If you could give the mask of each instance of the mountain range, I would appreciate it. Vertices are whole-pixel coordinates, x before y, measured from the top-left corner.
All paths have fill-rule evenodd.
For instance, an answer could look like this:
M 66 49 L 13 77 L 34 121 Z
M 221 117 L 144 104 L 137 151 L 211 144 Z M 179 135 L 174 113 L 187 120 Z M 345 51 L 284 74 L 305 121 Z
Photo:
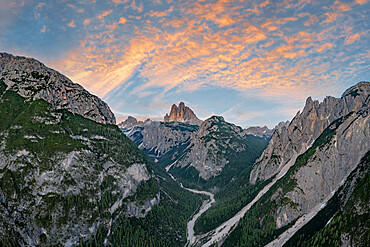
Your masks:
M 162 121 L 139 121 L 132 116 L 117 125 L 114 114 L 106 103 L 66 77 L 34 59 L 0 53 L 0 113 L 3 117 L 0 123 L 0 245 L 5 246 L 203 246 L 367 246 L 370 241 L 369 201 L 370 129 L 369 118 L 370 82 L 360 82 L 346 90 L 339 99 L 328 95 L 322 102 L 308 98 L 304 107 L 292 120 L 282 122 L 272 129 L 257 126 L 244 128 L 228 122 L 221 116 L 212 116 L 202 121 L 184 102 L 173 105 Z

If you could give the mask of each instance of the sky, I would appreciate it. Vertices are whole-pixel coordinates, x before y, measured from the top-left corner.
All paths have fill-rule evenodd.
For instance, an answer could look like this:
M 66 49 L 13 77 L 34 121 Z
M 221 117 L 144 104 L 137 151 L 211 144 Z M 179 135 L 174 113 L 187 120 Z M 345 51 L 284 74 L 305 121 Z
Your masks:
M 163 0 L 93 0 L 59 1 L 0 0 L 0 51 L 35 58 L 64 74 L 107 102 L 120 122 L 129 115 L 142 119 L 149 118 L 159 120 L 170 110 L 171 105 L 183 101 L 203 120 L 213 115 L 222 115 L 228 121 L 244 127 L 258 125 L 272 127 L 280 121 L 291 120 L 298 110 L 302 109 L 308 96 L 321 101 L 327 95 L 340 97 L 344 90 L 360 81 L 370 80 L 369 65 L 370 60 L 369 43 L 369 15 L 370 3 L 366 0 L 269 0 L 257 1 L 249 0 L 187 1 Z

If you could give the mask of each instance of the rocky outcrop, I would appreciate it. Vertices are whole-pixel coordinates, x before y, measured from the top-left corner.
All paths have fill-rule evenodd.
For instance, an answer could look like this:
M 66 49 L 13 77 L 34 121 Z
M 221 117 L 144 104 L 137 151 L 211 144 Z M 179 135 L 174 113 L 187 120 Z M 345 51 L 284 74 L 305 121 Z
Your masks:
M 152 208 L 154 206 L 160 203 L 160 193 L 158 193 L 154 198 L 148 199 L 144 202 L 139 203 L 141 204 L 134 202 L 129 202 L 126 207 L 127 211 L 126 212 L 127 216 L 144 217 Z
M 185 124 L 180 122 L 174 122 L 166 123 L 148 120 L 143 125 L 137 124 L 136 126 L 129 128 L 121 128 L 122 131 L 142 150 L 148 154 L 153 156 L 160 157 L 164 155 L 182 145 L 189 143 L 190 138 L 192 134 L 198 130 L 198 126 L 194 125 Z M 172 157 L 175 158 L 177 153 L 175 152 Z
M 278 228 L 286 225 L 301 215 L 309 212 L 317 205 L 323 202 L 324 199 L 331 197 L 334 193 L 343 183 L 351 172 L 359 164 L 361 159 L 370 149 L 370 127 L 369 108 L 355 113 L 350 113 L 345 117 L 334 122 L 328 128 L 315 143 L 313 147 L 306 152 L 302 158 L 297 160 L 295 170 L 290 177 L 291 181 L 296 184 L 291 191 L 284 193 L 279 189 L 272 197 L 288 201 L 290 203 L 278 203 L 281 205 L 276 212 L 276 224 Z M 308 160 L 303 162 L 303 157 Z M 324 139 L 325 143 L 320 143 Z
M 306 101 L 306 103 L 302 113 L 298 112 L 291 122 L 288 127 L 282 127 L 280 132 L 274 132 L 268 145 L 260 157 L 256 162 L 250 176 L 250 182 L 254 183 L 258 180 L 267 180 L 275 175 L 290 161 L 294 163 L 291 159 L 306 151 L 310 146 L 319 136 L 323 131 L 327 127 L 335 120 L 353 111 L 357 111 L 369 102 L 370 82 L 361 82 L 346 91 L 341 98 L 335 98 L 328 95 L 321 104 L 317 100 L 313 101 L 310 96 Z
M 189 107 L 185 106 L 185 102 L 180 102 L 178 107 L 176 104 L 173 104 L 171 108 L 170 115 L 166 114 L 164 117 L 164 122 L 181 122 L 199 126 L 202 122 Z
M 136 126 L 143 126 L 144 124 L 144 122 L 142 121 L 137 121 L 137 119 L 131 116 L 127 116 L 129 117 L 124 121 L 118 124 L 118 127 L 122 129 L 128 129 L 132 128 Z
M 222 170 L 230 161 L 229 155 L 232 154 L 239 153 L 246 150 L 248 146 L 244 140 L 245 134 L 242 128 L 230 123 L 226 122 L 222 116 L 213 116 L 212 117 L 204 121 L 199 128 L 199 131 L 195 133 L 191 138 L 189 148 L 185 154 L 181 158 L 177 160 L 174 166 L 183 168 L 189 166 L 194 167 L 199 173 L 199 177 L 207 180 L 220 174 Z
M 0 78 L 8 87 L 15 91 L 20 95 L 30 100 L 42 99 L 50 103 L 56 109 L 66 109 L 73 113 L 78 114 L 92 120 L 102 123 L 106 123 L 115 124 L 116 118 L 106 103 L 96 96 L 91 94 L 78 84 L 74 83 L 69 79 L 60 73 L 47 67 L 43 64 L 35 59 L 15 56 L 5 53 L 0 53 Z
M 109 225 L 109 218 L 96 218 L 99 214 L 98 210 L 112 205 L 135 193 L 138 183 L 150 178 L 145 164 L 136 164 L 127 169 L 119 164 L 107 161 L 102 164 L 98 155 L 88 150 L 74 151 L 65 154 L 59 153 L 49 159 L 55 164 L 45 171 L 40 171 L 41 163 L 37 162 L 38 157 L 33 153 L 25 150 L 9 155 L 0 154 L 0 163 L 2 171 L 0 175 L 1 182 L 13 184 L 17 188 L 11 189 L 2 188 L 0 192 L 0 198 L 3 203 L 0 207 L 7 213 L 1 213 L 2 219 L 0 225 L 1 233 L 8 233 L 13 231 L 20 235 L 19 242 L 22 238 L 28 246 L 35 246 L 41 243 L 71 245 L 75 245 L 82 239 L 87 239 L 94 235 L 98 225 Z M 24 166 L 29 167 L 27 176 L 12 179 L 10 174 L 26 172 Z M 114 200 L 103 206 L 103 201 L 108 193 L 114 193 Z M 113 207 L 111 214 L 115 214 L 124 211 L 124 207 Z M 113 178 L 115 186 L 104 188 L 104 184 L 108 184 Z M 102 171 L 97 170 L 96 167 L 101 167 Z M 7 234 L 8 237 L 16 234 Z M 43 238 L 48 240 L 41 240 Z

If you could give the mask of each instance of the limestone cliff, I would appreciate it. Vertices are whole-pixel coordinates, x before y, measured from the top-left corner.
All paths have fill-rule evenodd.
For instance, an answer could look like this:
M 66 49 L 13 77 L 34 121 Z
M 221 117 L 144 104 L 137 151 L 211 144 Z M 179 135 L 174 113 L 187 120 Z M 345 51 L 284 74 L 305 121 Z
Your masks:
M 359 164 L 361 159 L 370 149 L 370 127 L 369 108 L 362 111 L 351 113 L 333 122 L 315 142 L 313 146 L 298 159 L 289 177 L 291 183 L 295 185 L 294 188 L 288 189 L 277 190 L 272 197 L 279 202 L 280 207 L 276 210 L 276 224 L 278 228 L 286 225 L 298 217 L 309 212 L 317 205 L 323 202 L 323 200 L 331 196 L 343 183 L 351 172 Z M 285 200 L 290 203 L 280 203 Z
M 189 107 L 185 106 L 185 102 L 180 102 L 178 107 L 176 104 L 173 104 L 171 108 L 170 115 L 166 114 L 164 117 L 164 122 L 182 122 L 194 125 L 198 125 L 199 126 L 202 122 Z
M 198 126 L 194 125 L 185 124 L 180 122 L 174 122 L 166 123 L 148 120 L 141 124 L 139 122 L 134 126 L 126 128 L 127 124 L 120 124 L 119 126 L 124 133 L 142 150 L 148 154 L 154 156 L 158 158 L 164 155 L 182 145 L 188 145 L 191 135 L 198 130 Z M 172 155 L 174 160 L 177 154 L 176 152 Z
M 65 110 L 57 110 L 55 106 L 39 98 L 39 91 L 38 86 L 44 87 L 44 81 L 34 81 L 27 87 L 21 82 L 10 81 L 16 77 L 9 76 L 7 80 L 8 86 L 0 80 L 0 114 L 3 118 L 0 122 L 0 241 L 9 241 L 17 246 L 74 246 L 93 237 L 102 226 L 109 231 L 116 216 L 129 214 L 135 201 L 127 202 L 127 197 L 137 194 L 138 186 L 151 178 L 144 156 L 130 140 L 114 125 L 101 124 Z M 140 211 L 147 212 L 160 199 L 155 195 L 147 199 L 152 203 L 140 205 Z M 78 105 L 79 101 L 74 101 L 73 104 Z M 30 63 L 26 58 L 25 63 Z M 26 98 L 19 95 L 25 94 Z M 86 97 L 92 97 L 86 93 Z
M 0 79 L 10 88 L 15 91 L 20 95 L 30 100 L 42 99 L 50 103 L 56 109 L 66 109 L 73 113 L 78 114 L 92 120 L 102 123 L 108 123 L 115 124 L 116 118 L 106 103 L 96 96 L 91 94 L 78 84 L 74 83 L 65 76 L 58 72 L 47 67 L 36 59 L 16 56 L 5 53 L 0 53 Z
M 368 101 L 370 90 L 370 82 L 361 82 L 345 91 L 341 98 L 335 98 L 328 95 L 321 104 L 317 100 L 313 101 L 310 96 L 306 101 L 306 104 L 302 112 L 298 112 L 291 122 L 288 127 L 282 127 L 280 132 L 274 132 L 267 147 L 256 162 L 253 170 L 250 176 L 250 182 L 254 183 L 258 180 L 267 180 L 279 172 L 282 167 L 290 161 L 294 163 L 293 159 L 307 150 L 323 131 L 327 127 L 335 120 L 353 111 L 358 111 Z

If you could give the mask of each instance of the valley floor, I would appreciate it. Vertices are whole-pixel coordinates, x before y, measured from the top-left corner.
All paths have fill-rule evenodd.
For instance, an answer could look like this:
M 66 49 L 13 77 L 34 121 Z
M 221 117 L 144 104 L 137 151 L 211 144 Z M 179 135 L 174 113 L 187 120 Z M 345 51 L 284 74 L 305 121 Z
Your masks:
M 207 247 L 211 246 L 216 243 L 221 243 L 230 233 L 233 229 L 244 216 L 249 209 L 264 195 L 276 182 L 286 174 L 289 169 L 294 163 L 298 155 L 294 155 L 291 160 L 291 161 L 286 164 L 281 170 L 274 180 L 264 187 L 253 200 L 242 209 L 234 216 L 222 224 L 214 230 L 202 235 L 198 238 L 197 242 L 204 242 L 201 240 L 206 240 L 206 242 L 200 246 Z

